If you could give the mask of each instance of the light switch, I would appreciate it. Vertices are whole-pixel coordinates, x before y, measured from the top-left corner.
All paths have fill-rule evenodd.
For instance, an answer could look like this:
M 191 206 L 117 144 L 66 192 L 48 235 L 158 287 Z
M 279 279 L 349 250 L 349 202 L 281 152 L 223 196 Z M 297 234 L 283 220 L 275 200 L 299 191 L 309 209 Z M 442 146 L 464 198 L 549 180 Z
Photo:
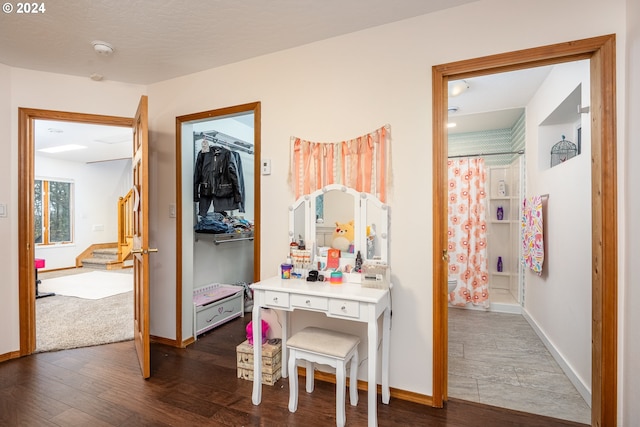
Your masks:
M 176 216 L 176 204 L 172 203 L 169 206 L 169 217 L 171 218 L 175 218 Z
M 7 205 L 5 204 L 0 204 L 0 217 L 5 218 L 7 217 Z
M 262 162 L 262 175 L 270 175 L 271 173 L 271 160 L 269 159 L 263 159 Z

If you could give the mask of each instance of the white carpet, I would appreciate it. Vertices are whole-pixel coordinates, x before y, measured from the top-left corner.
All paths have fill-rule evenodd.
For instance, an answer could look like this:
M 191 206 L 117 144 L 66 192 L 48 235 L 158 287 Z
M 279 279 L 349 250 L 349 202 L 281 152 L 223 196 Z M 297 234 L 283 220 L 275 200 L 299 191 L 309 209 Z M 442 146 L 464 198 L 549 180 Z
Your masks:
M 57 295 L 69 296 L 87 299 L 99 299 L 131 291 L 133 290 L 133 275 L 126 273 L 119 273 L 96 271 L 91 272 L 42 280 L 38 288 L 40 293 L 44 293 L 53 292 Z

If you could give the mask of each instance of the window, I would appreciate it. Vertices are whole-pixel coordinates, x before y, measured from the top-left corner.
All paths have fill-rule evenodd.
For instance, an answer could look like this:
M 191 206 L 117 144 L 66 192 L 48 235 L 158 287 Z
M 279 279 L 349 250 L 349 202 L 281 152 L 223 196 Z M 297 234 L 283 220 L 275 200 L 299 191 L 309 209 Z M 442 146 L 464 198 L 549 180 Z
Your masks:
M 73 217 L 72 203 L 73 201 L 73 184 L 70 182 L 47 180 L 35 180 L 34 203 L 34 211 L 35 243 L 43 245 L 66 243 L 72 243 Z

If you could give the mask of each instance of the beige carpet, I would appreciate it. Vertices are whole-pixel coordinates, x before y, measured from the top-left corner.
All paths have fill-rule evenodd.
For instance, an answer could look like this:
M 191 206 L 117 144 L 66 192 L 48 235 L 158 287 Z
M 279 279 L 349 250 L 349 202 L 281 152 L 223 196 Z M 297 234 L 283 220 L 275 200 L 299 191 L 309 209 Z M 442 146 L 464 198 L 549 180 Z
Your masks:
M 86 299 L 57 295 L 36 300 L 36 352 L 42 352 L 98 345 L 133 339 L 133 290 L 100 299 Z

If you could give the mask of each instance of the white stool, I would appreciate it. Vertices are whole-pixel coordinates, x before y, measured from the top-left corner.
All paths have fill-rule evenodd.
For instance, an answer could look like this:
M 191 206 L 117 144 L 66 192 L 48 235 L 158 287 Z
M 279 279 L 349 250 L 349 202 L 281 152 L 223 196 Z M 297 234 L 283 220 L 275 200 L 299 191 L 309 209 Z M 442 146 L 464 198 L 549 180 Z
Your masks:
M 296 412 L 298 403 L 298 385 L 297 360 L 304 360 L 306 364 L 306 392 L 311 393 L 314 388 L 314 363 L 318 363 L 328 365 L 336 369 L 336 412 L 337 426 L 341 427 L 345 425 L 346 418 L 345 413 L 345 390 L 346 364 L 351 359 L 350 374 L 350 402 L 352 406 L 356 406 L 358 401 L 357 384 L 358 358 L 358 351 L 359 337 L 335 331 L 312 327 L 308 327 L 295 334 L 287 340 L 287 347 L 290 353 L 288 363 L 289 385 L 290 390 L 289 407 L 290 412 Z

